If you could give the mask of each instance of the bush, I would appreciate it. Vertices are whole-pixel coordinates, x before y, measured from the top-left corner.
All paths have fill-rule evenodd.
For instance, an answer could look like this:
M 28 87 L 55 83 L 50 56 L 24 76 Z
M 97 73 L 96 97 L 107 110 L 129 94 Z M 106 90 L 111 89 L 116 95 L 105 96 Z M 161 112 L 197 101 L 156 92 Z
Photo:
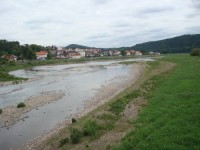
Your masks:
M 82 135 L 82 132 L 80 131 L 76 128 L 71 128 L 71 133 L 70 137 L 73 144 L 79 143 L 81 139 Z
M 74 123 L 78 121 L 74 118 L 72 118 L 72 123 Z
M 26 105 L 22 102 L 18 104 L 17 107 L 18 108 L 26 107 L 24 106 Z
M 2 114 L 3 110 L 1 108 L 0 110 L 0 114 Z
M 9 66 L 15 66 L 16 65 L 14 61 L 10 61 L 9 64 Z
M 97 121 L 88 120 L 90 121 L 87 121 L 84 125 L 83 132 L 84 136 L 92 136 L 96 135 L 97 132 L 100 127 L 99 126 L 96 122 Z
M 196 48 L 192 49 L 192 50 L 190 54 L 192 56 L 200 56 L 200 48 Z
M 60 147 L 61 147 L 70 141 L 69 140 L 68 138 L 63 138 L 65 139 L 60 140 Z

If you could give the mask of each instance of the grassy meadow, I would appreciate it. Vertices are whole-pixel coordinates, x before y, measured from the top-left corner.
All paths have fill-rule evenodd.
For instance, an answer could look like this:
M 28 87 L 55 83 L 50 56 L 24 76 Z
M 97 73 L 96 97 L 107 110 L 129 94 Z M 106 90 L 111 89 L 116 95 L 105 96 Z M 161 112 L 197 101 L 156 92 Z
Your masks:
M 171 55 L 162 59 L 162 61 L 168 61 L 172 62 L 176 64 L 176 68 L 172 71 L 155 77 L 153 77 L 154 85 L 152 89 L 148 93 L 146 97 L 148 101 L 148 105 L 142 108 L 139 114 L 138 118 L 133 124 L 134 129 L 128 133 L 123 139 L 119 145 L 114 148 L 114 150 L 128 150 L 132 149 L 139 150 L 145 150 L 143 149 L 153 150 L 157 149 L 158 150 L 198 150 L 200 149 L 200 57 L 194 57 L 184 54 L 186 55 Z

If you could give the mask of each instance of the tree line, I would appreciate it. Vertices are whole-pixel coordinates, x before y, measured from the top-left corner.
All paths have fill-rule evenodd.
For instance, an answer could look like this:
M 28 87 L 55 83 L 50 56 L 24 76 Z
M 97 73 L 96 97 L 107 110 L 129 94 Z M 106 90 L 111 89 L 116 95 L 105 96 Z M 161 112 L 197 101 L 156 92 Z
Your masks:
M 43 50 L 45 50 L 49 52 L 50 50 L 54 50 L 57 48 L 54 46 L 45 46 L 47 47 L 43 46 L 34 44 L 27 45 L 29 44 L 19 45 L 21 44 L 17 41 L 14 41 L 0 40 L 0 57 L 7 54 L 11 54 L 17 56 L 19 60 L 23 60 L 25 59 L 32 60 L 36 59 L 36 52 Z

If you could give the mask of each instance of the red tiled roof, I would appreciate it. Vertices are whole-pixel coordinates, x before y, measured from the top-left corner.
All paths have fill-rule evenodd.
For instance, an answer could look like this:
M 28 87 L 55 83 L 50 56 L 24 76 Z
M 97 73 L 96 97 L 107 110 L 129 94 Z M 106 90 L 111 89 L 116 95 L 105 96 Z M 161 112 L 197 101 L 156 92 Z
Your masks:
M 36 52 L 36 55 L 46 55 L 48 53 L 45 51 L 39 51 L 41 52 Z

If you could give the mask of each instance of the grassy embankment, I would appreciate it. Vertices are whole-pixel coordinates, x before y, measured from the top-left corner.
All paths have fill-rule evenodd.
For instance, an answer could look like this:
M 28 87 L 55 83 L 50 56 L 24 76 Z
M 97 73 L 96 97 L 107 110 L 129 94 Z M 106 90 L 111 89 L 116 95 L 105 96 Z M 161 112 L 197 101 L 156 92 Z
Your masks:
M 33 61 L 21 62 L 15 63 L 13 62 L 2 65 L 0 65 L 0 82 L 5 81 L 10 81 L 25 80 L 24 78 L 20 78 L 16 77 L 13 76 L 8 74 L 8 72 L 20 69 L 24 69 L 31 68 L 35 66 L 40 66 L 44 65 L 57 64 L 76 63 L 78 63 L 90 61 L 98 61 L 105 60 L 120 59 L 137 58 L 137 56 L 115 56 L 113 57 L 94 57 L 90 58 L 72 59 L 59 59 L 39 61 Z M 142 56 L 145 57 L 147 56 Z
M 200 71 L 199 67 L 200 61 L 199 57 L 193 57 L 186 55 L 171 55 L 159 61 L 149 63 L 149 67 L 139 81 L 131 87 L 107 103 L 93 111 L 86 116 L 81 118 L 76 122 L 65 128 L 57 135 L 55 135 L 49 139 L 45 146 L 47 146 L 51 149 L 114 149 L 120 150 L 139 149 L 199 149 L 200 145 L 200 132 L 199 127 L 200 121 L 200 77 L 199 79 Z M 123 139 L 120 145 L 116 146 L 124 135 L 125 133 L 127 134 Z M 172 64 L 166 62 L 172 62 L 176 64 L 175 69 L 172 69 Z M 130 108 L 130 113 L 126 114 L 126 110 Z M 137 112 L 139 112 L 139 116 L 135 122 Z
M 185 55 L 173 55 L 163 59 L 163 60 L 173 62 L 177 64 L 176 69 L 167 77 L 159 76 L 154 79 L 156 83 L 153 89 L 148 94 L 148 105 L 142 109 L 137 120 L 132 125 L 136 128 L 128 133 L 123 139 L 121 144 L 117 146 L 114 150 L 143 149 L 177 149 L 183 150 L 189 149 L 193 149 L 200 150 L 200 66 L 200 57 L 193 57 Z

